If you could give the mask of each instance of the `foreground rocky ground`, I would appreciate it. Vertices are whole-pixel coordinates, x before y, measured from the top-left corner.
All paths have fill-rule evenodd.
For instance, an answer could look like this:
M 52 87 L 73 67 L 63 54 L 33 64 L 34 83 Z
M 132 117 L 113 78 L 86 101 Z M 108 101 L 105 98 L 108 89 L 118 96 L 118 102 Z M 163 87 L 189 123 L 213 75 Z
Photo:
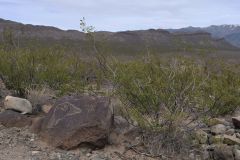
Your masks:
M 108 145 L 103 149 L 97 150 L 93 150 L 87 147 L 82 146 L 76 149 L 67 151 L 59 149 L 52 147 L 45 143 L 40 140 L 38 136 L 30 132 L 27 127 L 23 128 L 17 128 L 15 127 L 11 128 L 7 128 L 1 125 L 0 128 L 0 160 L 110 160 L 133 159 L 150 159 L 146 157 L 136 154 L 130 150 L 123 154 L 125 146 L 119 145 Z
M 79 97 L 67 97 L 60 99 L 59 104 L 51 111 L 48 105 L 46 110 L 43 109 L 43 112 L 33 115 L 23 115 L 15 111 L 9 110 L 5 110 L 2 103 L 5 96 L 11 92 L 5 91 L 2 89 L 0 93 L 0 152 L 0 160 L 108 160 L 135 159 L 137 160 L 152 159 L 146 156 L 138 154 L 129 148 L 138 138 L 136 134 L 137 130 L 128 124 L 126 120 L 119 116 L 114 117 L 115 127 L 112 127 L 112 116 L 109 111 L 108 105 L 104 99 L 95 101 L 95 98 L 89 97 L 84 97 L 79 104 Z M 99 140 L 103 140 L 105 147 L 93 147 Z M 101 109 L 98 109 L 93 107 L 97 107 Z
M 166 155 L 152 157 L 138 146 L 138 150 L 132 147 L 136 144 L 140 144 L 140 134 L 138 128 L 130 125 L 125 119 L 120 116 L 113 116 L 110 106 L 106 98 L 86 96 L 67 96 L 60 98 L 51 106 L 46 106 L 37 114 L 24 115 L 12 110 L 5 110 L 2 102 L 5 96 L 11 93 L 2 86 L 0 82 L 0 160 L 140 160 L 163 159 L 206 160 L 240 160 L 240 111 L 237 110 L 234 114 L 219 118 L 209 118 L 201 127 L 195 128 L 193 139 L 194 145 L 187 155 L 183 155 L 183 157 L 174 157 Z

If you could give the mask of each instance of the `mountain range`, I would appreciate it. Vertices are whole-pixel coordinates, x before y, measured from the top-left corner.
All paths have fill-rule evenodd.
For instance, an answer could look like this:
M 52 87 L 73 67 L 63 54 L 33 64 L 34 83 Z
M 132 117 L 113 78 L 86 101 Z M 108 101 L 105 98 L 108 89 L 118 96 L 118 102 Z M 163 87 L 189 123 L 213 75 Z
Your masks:
M 160 53 L 179 52 L 200 52 L 233 51 L 239 53 L 240 49 L 237 47 L 240 31 L 240 26 L 212 26 L 207 28 L 199 28 L 191 27 L 174 30 L 174 29 L 165 30 L 161 29 L 138 30 L 134 31 L 111 32 L 103 31 L 95 32 L 96 45 L 103 51 L 119 55 L 136 55 L 148 52 L 160 54 Z M 8 20 L 0 19 L 0 36 L 3 37 L 3 33 L 7 30 L 11 31 L 16 39 L 20 42 L 20 46 L 26 46 L 27 42 L 35 43 L 43 45 L 47 45 L 58 44 L 67 47 L 69 51 L 84 53 L 88 53 L 88 38 L 84 33 L 76 30 L 62 30 L 55 27 L 24 24 Z M 4 40 L 1 37 L 0 41 Z
M 206 32 L 211 34 L 213 38 L 225 38 L 228 42 L 237 47 L 240 47 L 240 25 L 212 25 L 212 26 L 200 28 L 201 27 L 189 27 L 178 29 L 168 29 L 169 32 L 174 33 L 192 33 L 201 32 Z

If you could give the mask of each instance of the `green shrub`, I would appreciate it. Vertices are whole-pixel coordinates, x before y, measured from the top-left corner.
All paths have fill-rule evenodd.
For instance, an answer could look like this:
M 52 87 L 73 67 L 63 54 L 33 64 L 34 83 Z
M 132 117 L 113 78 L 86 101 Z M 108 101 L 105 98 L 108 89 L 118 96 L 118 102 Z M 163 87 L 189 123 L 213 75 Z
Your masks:
M 203 120 L 209 116 L 217 116 L 227 114 L 235 110 L 240 104 L 240 102 L 238 98 L 240 93 L 240 80 L 239 67 L 236 65 L 230 65 L 230 64 L 217 61 L 202 60 L 191 58 L 178 57 L 161 60 L 159 58 L 153 57 L 147 62 L 138 60 L 124 63 L 119 62 L 114 65 L 116 76 L 112 76 L 112 80 L 116 87 L 116 93 L 124 105 L 122 111 L 123 115 L 134 124 L 138 124 L 150 138 L 149 133 L 153 133 L 154 137 L 158 139 L 158 143 L 164 148 L 172 147 L 175 145 L 169 145 L 179 142 L 173 150 L 180 153 L 183 143 L 187 143 L 179 140 L 188 138 L 185 138 L 188 131 L 193 129 L 190 124 L 198 120 Z M 154 144 L 148 144 L 148 146 L 156 146 L 155 140 Z
M 88 77 L 97 74 L 98 71 L 94 62 L 84 62 L 80 57 L 70 53 L 65 53 L 65 50 L 60 47 L 54 47 L 50 48 L 33 48 L 23 49 L 17 48 L 9 50 L 4 49 L 0 50 L 0 72 L 5 78 L 5 82 L 8 87 L 9 88 L 17 91 L 19 95 L 24 95 L 26 88 L 33 85 L 44 85 L 48 86 L 53 89 L 58 90 L 60 95 L 69 93 L 84 92 L 85 86 L 89 84 Z

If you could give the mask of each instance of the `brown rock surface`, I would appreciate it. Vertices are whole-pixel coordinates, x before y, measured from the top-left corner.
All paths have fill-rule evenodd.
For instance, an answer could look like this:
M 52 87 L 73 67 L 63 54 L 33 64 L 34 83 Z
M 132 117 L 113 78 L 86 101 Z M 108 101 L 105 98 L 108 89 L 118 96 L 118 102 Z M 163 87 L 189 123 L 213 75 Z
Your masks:
M 31 125 L 31 118 L 30 118 L 25 115 L 23 115 L 17 112 L 11 110 L 7 110 L 1 113 L 0 114 L 0 124 L 4 125 L 6 127 L 23 127 Z
M 58 147 L 66 149 L 70 149 L 75 147 L 82 143 L 87 143 L 95 146 L 100 147 L 104 146 L 107 142 L 107 138 L 112 124 L 112 118 L 113 114 L 109 104 L 109 99 L 104 97 L 82 96 L 66 96 L 57 100 L 54 106 L 46 116 L 40 126 L 39 133 L 43 140 L 55 147 Z

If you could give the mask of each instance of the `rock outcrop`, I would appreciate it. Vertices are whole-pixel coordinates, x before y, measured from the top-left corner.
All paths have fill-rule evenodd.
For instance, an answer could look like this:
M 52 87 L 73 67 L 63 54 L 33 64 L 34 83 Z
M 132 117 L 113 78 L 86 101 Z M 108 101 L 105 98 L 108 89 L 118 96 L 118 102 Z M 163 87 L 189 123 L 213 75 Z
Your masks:
M 66 96 L 61 98 L 57 100 L 55 104 L 48 114 L 41 121 L 36 123 L 37 127 L 32 127 L 37 131 L 44 141 L 55 147 L 59 147 L 65 149 L 70 149 L 76 147 L 81 144 L 84 143 L 90 144 L 96 147 L 103 147 L 107 142 L 108 135 L 110 131 L 112 125 L 113 115 L 112 110 L 110 107 L 109 99 L 104 97 L 96 97 L 83 95 L 81 96 Z

